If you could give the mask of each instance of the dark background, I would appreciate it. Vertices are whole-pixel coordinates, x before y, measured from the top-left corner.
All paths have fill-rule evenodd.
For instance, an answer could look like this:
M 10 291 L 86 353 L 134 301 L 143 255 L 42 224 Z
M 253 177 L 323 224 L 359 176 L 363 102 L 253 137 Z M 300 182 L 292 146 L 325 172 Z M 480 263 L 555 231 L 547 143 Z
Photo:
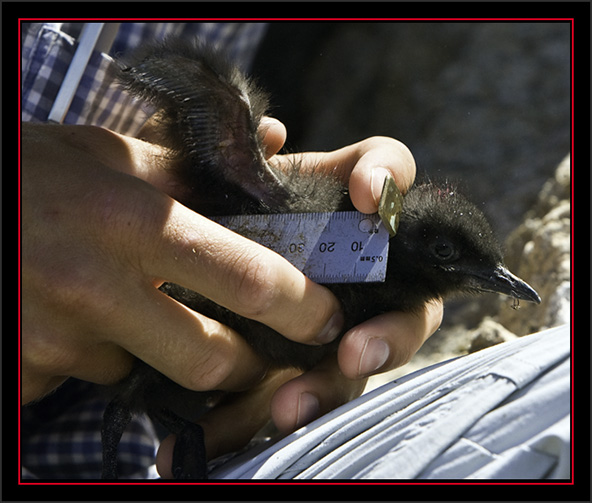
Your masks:
M 460 182 L 464 192 L 487 213 L 500 237 L 505 238 L 521 221 L 525 212 L 532 206 L 540 189 L 570 149 L 571 27 L 569 22 L 271 22 L 251 73 L 272 95 L 272 115 L 283 121 L 288 129 L 287 148 L 291 151 L 332 150 L 375 135 L 391 136 L 405 143 L 413 153 L 418 167 L 418 179 L 423 176 Z

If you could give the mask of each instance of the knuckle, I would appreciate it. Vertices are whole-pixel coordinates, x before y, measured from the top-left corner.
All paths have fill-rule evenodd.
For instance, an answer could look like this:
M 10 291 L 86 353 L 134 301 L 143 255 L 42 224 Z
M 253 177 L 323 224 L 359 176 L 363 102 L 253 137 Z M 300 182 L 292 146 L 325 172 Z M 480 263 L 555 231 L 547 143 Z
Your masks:
M 240 264 L 237 268 L 237 275 L 233 292 L 234 304 L 237 312 L 248 318 L 258 318 L 266 314 L 272 308 L 276 294 L 276 277 L 273 268 L 269 262 L 264 261 L 261 255 L 257 254 L 250 257 L 240 256 L 236 263 Z
M 231 373 L 234 366 L 234 359 L 232 354 L 220 348 L 214 353 L 202 353 L 203 358 L 192 366 L 190 367 L 183 385 L 187 388 L 194 391 L 207 391 L 219 389 L 223 383 Z

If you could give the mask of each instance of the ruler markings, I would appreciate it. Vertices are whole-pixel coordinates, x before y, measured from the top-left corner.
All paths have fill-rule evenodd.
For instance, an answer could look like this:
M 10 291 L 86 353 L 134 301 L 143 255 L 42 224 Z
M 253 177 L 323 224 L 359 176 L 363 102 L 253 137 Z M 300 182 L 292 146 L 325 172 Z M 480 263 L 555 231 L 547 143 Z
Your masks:
M 353 211 L 348 212 L 250 215 L 240 215 L 225 217 L 213 217 L 212 219 L 236 232 L 277 252 L 314 281 L 329 283 L 384 282 L 386 274 L 389 234 L 378 214 L 369 215 Z

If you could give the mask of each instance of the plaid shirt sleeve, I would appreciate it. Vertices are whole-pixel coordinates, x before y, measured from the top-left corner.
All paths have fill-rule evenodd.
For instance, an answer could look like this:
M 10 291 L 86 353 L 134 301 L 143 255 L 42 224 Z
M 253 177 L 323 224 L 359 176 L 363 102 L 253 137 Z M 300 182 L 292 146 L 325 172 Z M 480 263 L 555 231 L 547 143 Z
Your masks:
M 21 437 L 22 479 L 99 479 L 102 467 L 102 450 L 101 433 L 102 415 L 108 403 L 107 394 L 103 388 L 94 384 L 70 378 L 66 383 L 50 396 L 35 404 L 23 408 L 21 415 Z M 120 477 L 134 479 L 155 478 L 154 458 L 159 443 L 155 428 L 147 416 L 141 415 L 134 418 L 124 433 L 120 443 L 118 456 Z
M 138 46 L 144 41 L 160 40 L 170 35 L 202 38 L 224 49 L 239 65 L 246 69 L 250 66 L 255 51 L 265 31 L 266 23 L 121 23 L 109 55 L 95 51 L 91 56 L 64 121 L 67 124 L 82 124 L 102 126 L 123 134 L 134 135 L 144 123 L 150 111 L 143 108 L 143 103 L 132 98 L 113 81 L 108 71 L 113 64 L 112 55 L 122 54 Z M 77 47 L 77 40 L 83 25 L 70 23 L 31 23 L 22 25 L 21 78 L 21 117 L 23 121 L 47 121 L 52 106 Z
M 265 30 L 265 23 L 122 23 L 109 54 L 94 52 L 91 56 L 66 117 L 64 123 L 102 126 L 123 134 L 133 135 L 139 130 L 150 113 L 141 102 L 131 98 L 108 77 L 108 69 L 113 63 L 112 55 L 121 54 L 147 40 L 159 40 L 169 35 L 193 37 L 197 36 L 224 48 L 238 64 L 247 69 Z M 21 440 L 22 478 L 65 479 L 95 479 L 101 477 L 102 451 L 100 434 L 102 417 L 107 401 L 99 387 L 71 379 L 51 396 L 32 406 L 23 407 L 21 417 Z M 22 25 L 21 58 L 21 116 L 23 121 L 47 121 L 51 108 L 76 49 L 82 25 L 62 23 L 31 23 Z M 121 476 L 127 478 L 155 478 L 154 460 L 159 441 L 153 426 L 147 416 L 134 417 L 119 445 L 119 467 Z

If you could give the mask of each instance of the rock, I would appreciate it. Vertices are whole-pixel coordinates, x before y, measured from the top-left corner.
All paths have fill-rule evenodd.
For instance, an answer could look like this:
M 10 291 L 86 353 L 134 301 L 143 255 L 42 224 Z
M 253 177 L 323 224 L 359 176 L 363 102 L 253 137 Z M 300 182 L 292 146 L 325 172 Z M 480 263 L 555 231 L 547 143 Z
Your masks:
M 487 316 L 481 323 L 471 334 L 471 343 L 468 352 L 471 353 L 496 345 L 500 343 L 509 341 L 517 338 L 517 336 L 508 330 L 502 325 L 491 318 Z
M 527 215 L 525 221 L 507 238 L 507 264 L 515 273 L 533 286 L 538 292 L 542 300 L 540 305 L 521 303 L 518 310 L 500 308 L 497 320 L 517 335 L 523 335 L 551 327 L 570 322 L 571 306 L 571 246 L 570 157 L 568 156 L 558 167 L 554 177 L 545 184 L 534 207 Z

